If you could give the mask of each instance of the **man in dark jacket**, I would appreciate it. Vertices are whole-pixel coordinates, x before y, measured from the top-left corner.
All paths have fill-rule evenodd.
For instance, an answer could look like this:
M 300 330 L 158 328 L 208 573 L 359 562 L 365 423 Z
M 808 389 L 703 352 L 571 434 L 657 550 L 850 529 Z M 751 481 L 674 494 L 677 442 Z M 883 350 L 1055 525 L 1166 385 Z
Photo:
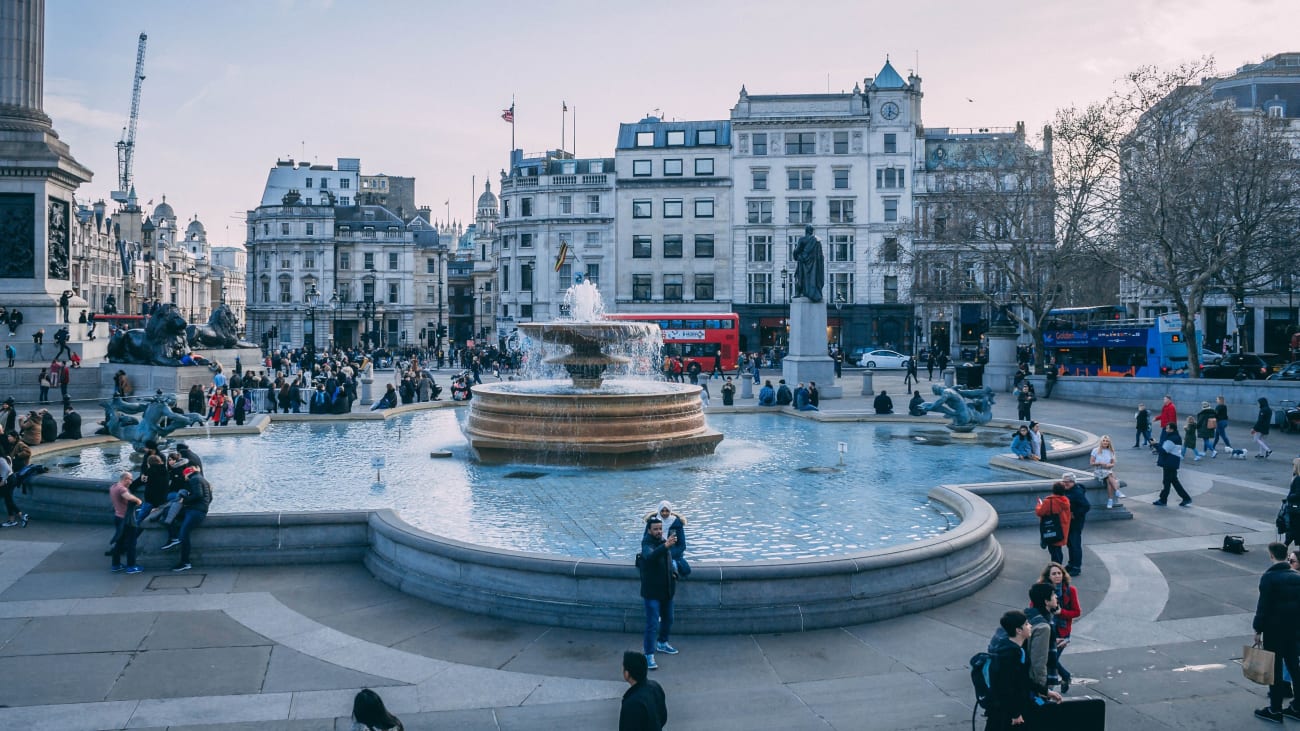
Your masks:
M 1023 727 L 1027 713 L 1031 712 L 1036 703 L 1029 673 L 1028 659 L 1023 648 L 1031 634 L 1031 624 L 1023 612 L 1013 610 L 1005 613 L 1000 620 L 1001 631 L 995 634 L 988 651 L 992 658 L 987 730 L 992 731 L 1006 731 L 1010 729 Z M 1052 691 L 1047 694 L 1052 700 L 1059 701 L 1060 695 Z
M 670 534 L 666 541 L 663 536 L 663 523 L 657 514 L 649 517 L 642 540 L 639 565 L 641 594 L 644 601 L 646 624 L 643 640 L 643 650 L 646 657 L 648 669 L 657 669 L 655 651 L 670 655 L 677 654 L 677 650 L 668 643 L 673 617 L 673 599 L 675 592 L 676 576 L 672 569 L 670 550 L 677 542 L 676 534 Z
M 1262 644 L 1265 649 L 1274 652 L 1276 657 L 1275 682 L 1269 689 L 1269 707 L 1256 710 L 1254 716 L 1281 724 L 1286 717 L 1300 721 L 1300 710 L 1294 702 L 1283 709 L 1283 699 L 1289 689 L 1300 699 L 1300 653 L 1296 650 L 1300 634 L 1297 630 L 1297 619 L 1300 615 L 1300 573 L 1287 561 L 1287 545 L 1273 541 L 1267 548 L 1274 562 L 1260 578 L 1257 609 L 1253 622 L 1255 644 Z M 1290 672 L 1291 685 L 1283 681 L 1282 665 Z
M 178 545 L 182 548 L 180 561 L 172 570 L 177 573 L 190 570 L 191 537 L 194 530 L 206 519 L 212 498 L 211 486 L 197 469 L 191 466 L 185 468 L 186 490 L 188 494 L 183 498 L 184 511 L 181 519 L 169 525 L 169 542 L 162 547 L 165 551 Z
M 51 443 L 57 440 L 59 432 L 58 425 L 54 417 L 45 409 L 41 409 L 40 414 L 42 425 L 41 429 L 42 433 L 42 443 Z
M 1081 572 L 1081 565 L 1083 556 L 1082 543 L 1082 534 L 1086 517 L 1091 507 L 1083 487 L 1077 484 L 1073 473 L 1063 473 L 1060 481 L 1066 489 L 1065 495 L 1070 500 L 1071 514 L 1071 522 L 1067 538 L 1068 558 L 1066 569 L 1071 576 L 1078 576 Z
M 63 425 L 58 439 L 73 440 L 82 438 L 81 430 L 82 424 L 81 416 L 76 412 L 71 404 L 64 406 Z
M 177 452 L 182 458 L 186 460 L 189 466 L 193 466 L 201 472 L 203 471 L 203 464 L 201 458 L 193 452 L 187 444 L 183 443 L 177 443 L 176 448 Z
M 1181 498 L 1180 506 L 1187 507 L 1192 504 L 1192 499 L 1181 484 L 1178 475 L 1181 459 L 1183 441 L 1178 432 L 1176 422 L 1168 422 L 1163 428 L 1157 439 L 1157 466 L 1162 467 L 1162 489 L 1157 500 L 1152 503 L 1157 506 L 1166 506 L 1171 486 Z M 1167 444 L 1172 446 L 1166 450 Z
M 786 383 L 784 379 L 780 379 L 776 394 L 776 406 L 784 406 L 792 404 L 793 400 L 793 393 Z
M 619 722 L 619 731 L 661 731 L 667 720 L 666 696 L 661 686 L 647 677 L 648 666 L 646 656 L 631 650 L 623 654 L 623 678 L 631 687 L 623 694 Z

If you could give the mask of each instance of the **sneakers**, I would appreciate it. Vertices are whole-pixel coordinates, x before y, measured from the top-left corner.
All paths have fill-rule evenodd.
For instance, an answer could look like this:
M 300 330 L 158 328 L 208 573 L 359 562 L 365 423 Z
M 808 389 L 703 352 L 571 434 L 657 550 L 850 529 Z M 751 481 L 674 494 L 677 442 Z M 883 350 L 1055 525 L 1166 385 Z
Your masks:
M 1113 508 L 1115 503 L 1114 499 L 1107 499 L 1105 507 L 1107 508 L 1105 509 L 1111 509 Z
M 1162 499 L 1158 499 L 1152 503 L 1153 505 L 1158 506 L 1166 506 L 1167 504 L 1166 500 Z
M 27 527 L 30 519 L 29 515 L 23 512 L 20 516 L 19 523 L 21 527 Z
M 136 565 L 126 568 L 125 573 L 128 574 L 138 574 L 143 572 L 143 567 Z
M 11 520 L 0 524 L 0 527 L 14 527 L 20 525 L 19 521 L 15 520 Z
M 1268 721 L 1280 724 L 1283 723 L 1284 713 L 1271 710 L 1271 708 L 1265 707 L 1254 711 L 1255 717 Z
M 655 660 L 654 654 L 646 654 L 647 664 L 647 670 L 657 670 L 658 666 Z
M 171 539 L 161 547 L 161 550 L 168 550 L 180 545 L 179 539 Z
M 1268 449 L 1263 456 L 1266 460 L 1272 454 L 1273 450 L 1269 449 Z
M 1121 489 L 1117 489 L 1114 496 L 1118 499 L 1126 498 L 1127 496 Z
M 656 650 L 662 653 L 672 655 L 678 654 L 678 650 L 666 642 L 656 642 Z
M 182 563 L 177 565 L 170 570 L 177 573 L 191 570 L 193 566 L 189 563 Z
M 120 565 L 113 565 L 110 570 L 113 573 L 119 573 L 125 571 L 127 567 Z
M 1190 507 L 1193 502 L 1191 498 L 1187 498 L 1179 502 L 1179 507 Z
M 1217 450 L 1212 449 L 1211 451 L 1210 449 L 1210 455 L 1212 459 L 1217 459 Z
M 1298 709 L 1293 705 L 1288 705 L 1281 710 L 1280 715 L 1286 718 L 1289 718 L 1293 720 L 1300 720 L 1300 709 Z

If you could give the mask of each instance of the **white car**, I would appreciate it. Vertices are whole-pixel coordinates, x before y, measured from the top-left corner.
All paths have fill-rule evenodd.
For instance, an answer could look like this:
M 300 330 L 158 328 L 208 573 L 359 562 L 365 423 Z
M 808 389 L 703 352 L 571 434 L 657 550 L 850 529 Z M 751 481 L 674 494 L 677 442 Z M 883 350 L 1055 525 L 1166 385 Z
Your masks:
M 906 368 L 910 360 L 909 356 L 889 350 L 878 349 L 864 353 L 859 362 L 860 367 L 881 369 L 890 368 Z

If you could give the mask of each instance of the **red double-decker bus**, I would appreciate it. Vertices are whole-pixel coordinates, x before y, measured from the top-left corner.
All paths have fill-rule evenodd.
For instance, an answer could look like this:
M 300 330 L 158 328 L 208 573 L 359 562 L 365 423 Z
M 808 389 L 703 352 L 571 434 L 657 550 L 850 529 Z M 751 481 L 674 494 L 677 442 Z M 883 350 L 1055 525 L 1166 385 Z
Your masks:
M 720 354 L 723 370 L 736 370 L 739 353 L 739 316 L 734 313 L 688 313 L 656 314 L 627 313 L 623 314 L 606 314 L 607 319 L 653 323 L 659 325 L 663 339 L 663 356 L 681 356 L 688 361 L 697 361 L 706 374 L 713 368 L 715 356 Z

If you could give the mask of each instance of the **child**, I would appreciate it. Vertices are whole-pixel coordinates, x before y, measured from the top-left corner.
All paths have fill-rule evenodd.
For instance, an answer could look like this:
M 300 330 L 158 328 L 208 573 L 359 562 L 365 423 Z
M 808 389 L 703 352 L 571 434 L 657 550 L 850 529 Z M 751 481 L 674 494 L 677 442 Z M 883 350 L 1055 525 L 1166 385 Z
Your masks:
M 1193 462 L 1199 462 L 1203 455 L 1196 447 L 1197 427 L 1197 421 L 1195 416 L 1189 416 L 1185 422 L 1184 435 L 1183 433 L 1184 445 L 1184 455 L 1189 448 L 1193 452 L 1194 456 Z
M 1134 448 L 1138 448 L 1144 444 L 1151 446 L 1154 452 L 1154 446 L 1152 442 L 1151 429 L 1151 420 L 1150 413 L 1144 403 L 1139 403 L 1135 416 L 1136 422 L 1136 431 Z

